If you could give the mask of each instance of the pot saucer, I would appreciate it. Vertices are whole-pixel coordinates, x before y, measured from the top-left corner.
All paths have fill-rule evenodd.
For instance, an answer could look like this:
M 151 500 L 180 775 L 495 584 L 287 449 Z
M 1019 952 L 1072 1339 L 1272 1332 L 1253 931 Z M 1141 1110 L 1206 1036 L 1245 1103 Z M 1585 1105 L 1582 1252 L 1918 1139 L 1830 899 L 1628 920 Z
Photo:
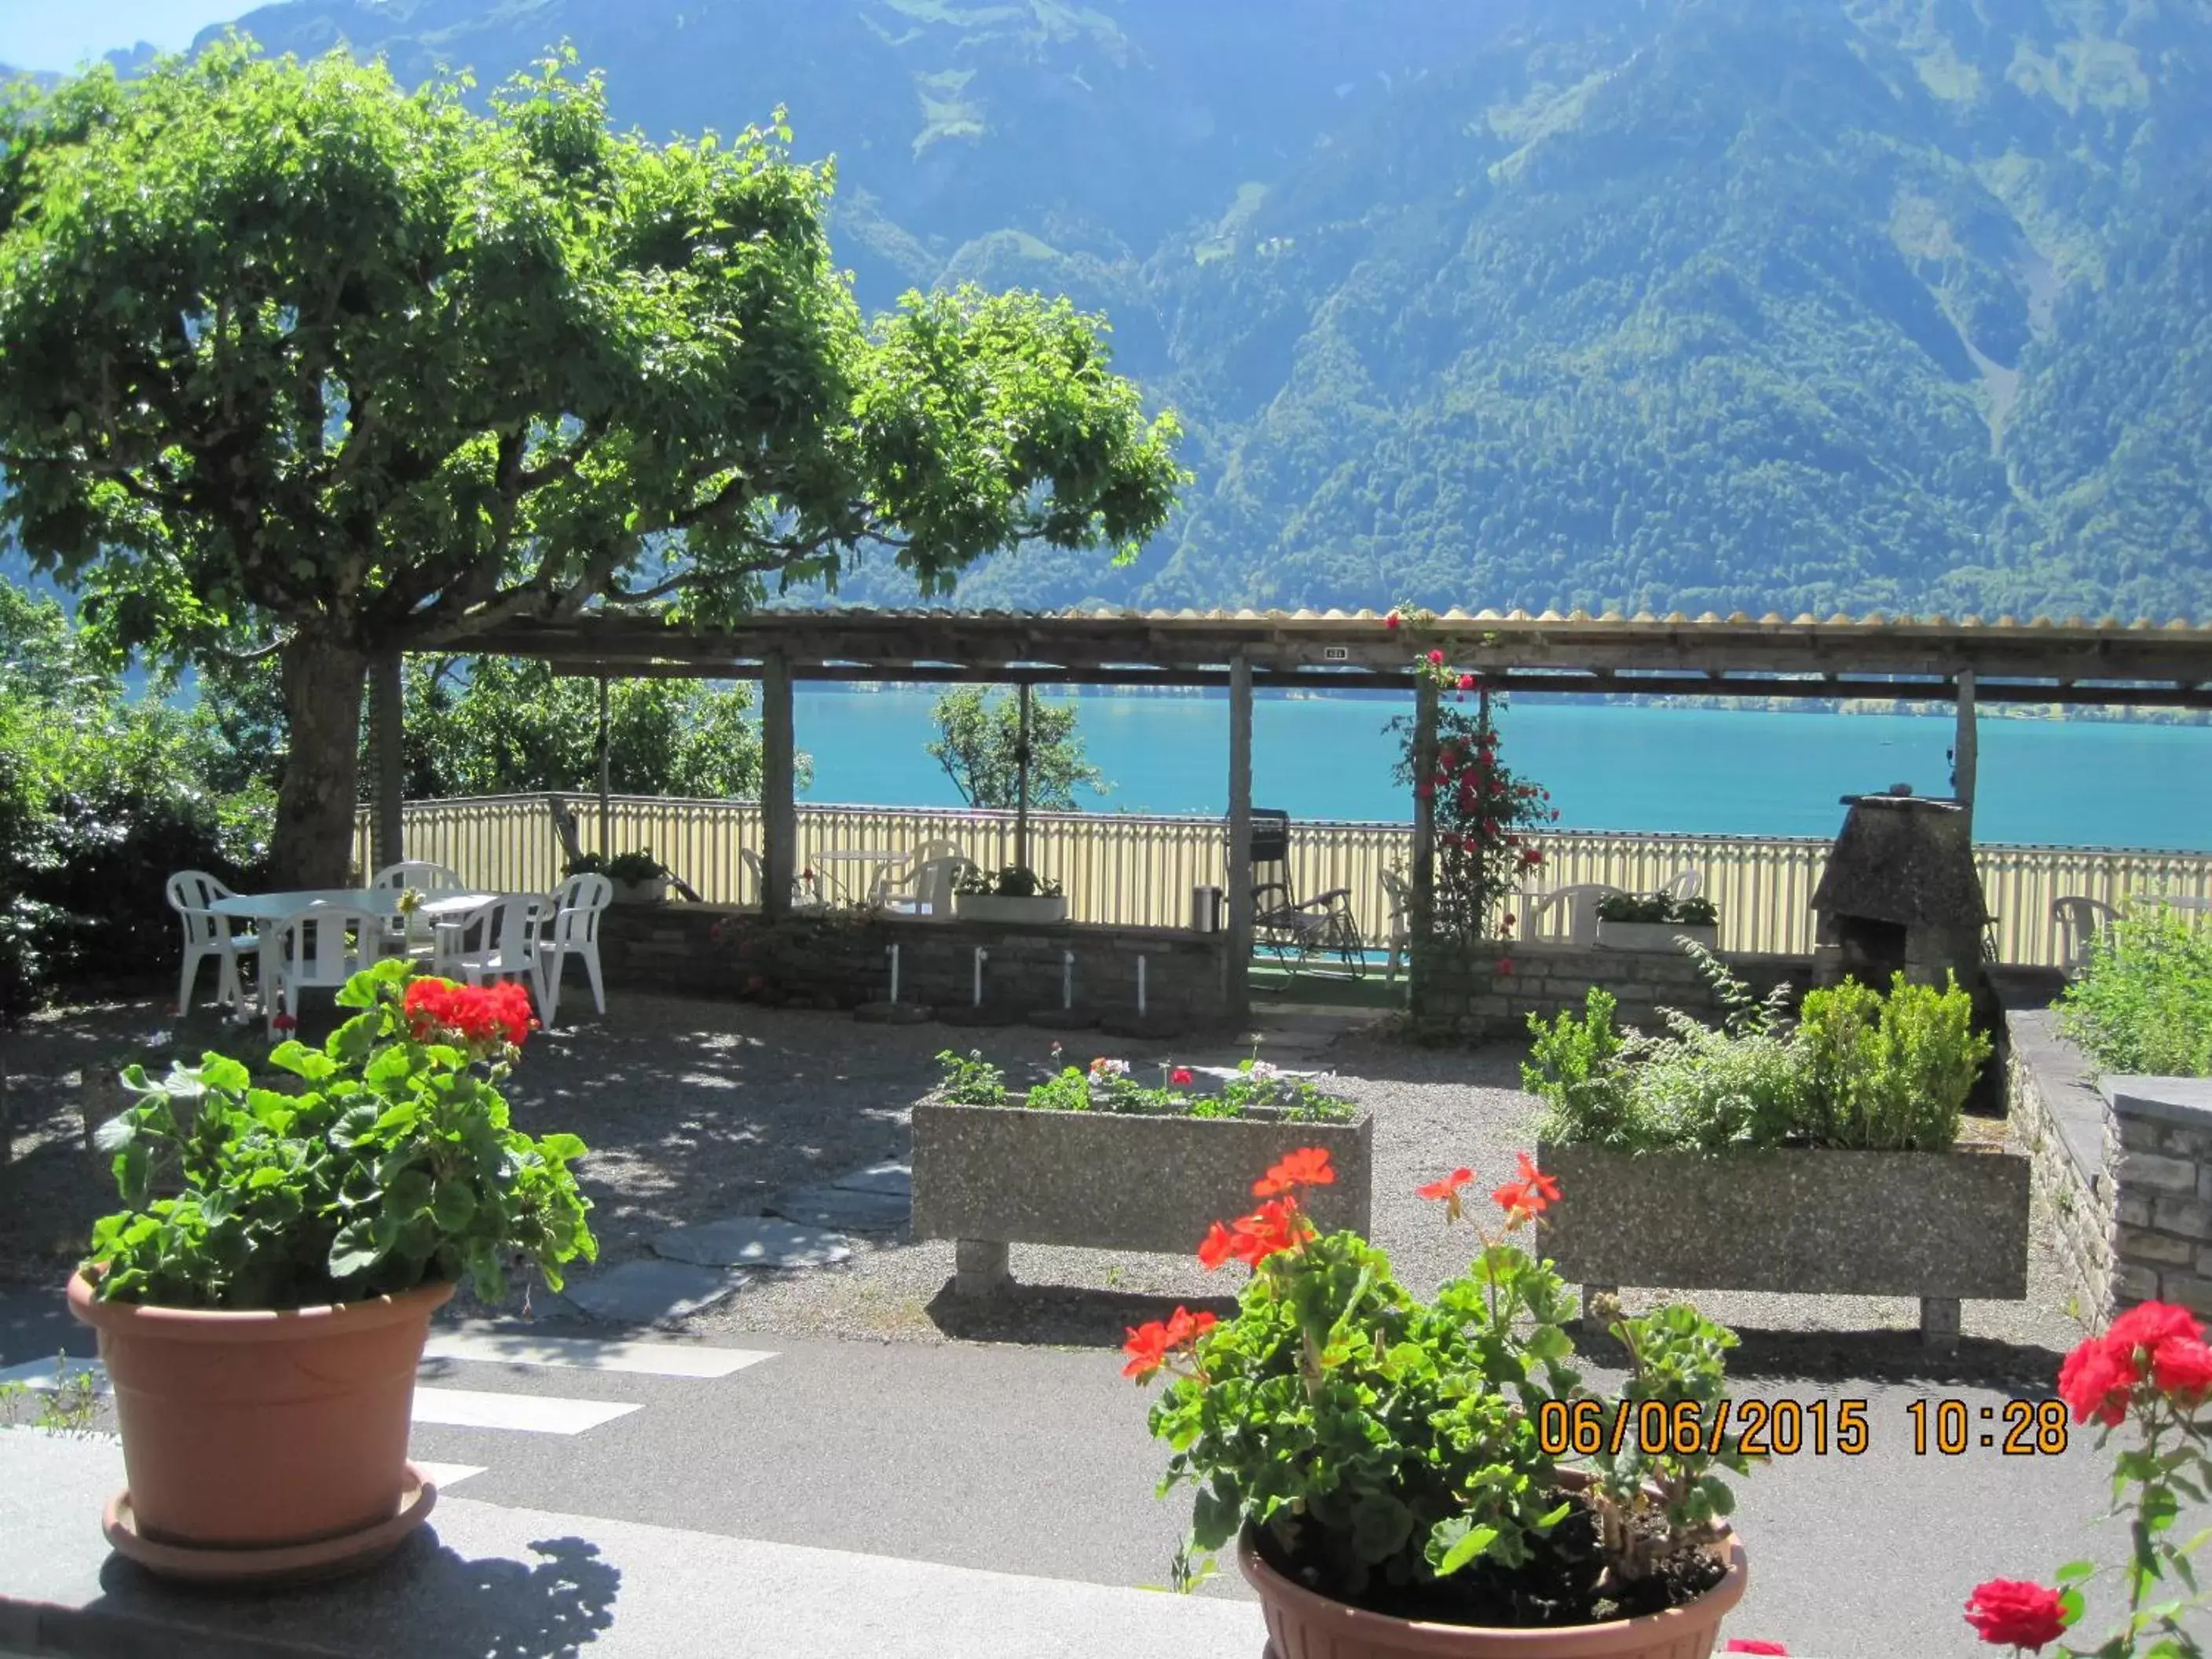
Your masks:
M 392 1517 L 357 1531 L 301 1543 L 268 1547 L 213 1547 L 179 1544 L 145 1537 L 139 1530 L 127 1488 L 108 1501 L 103 1517 L 104 1535 L 117 1552 L 161 1577 L 204 1583 L 292 1583 L 338 1577 L 365 1568 L 394 1550 L 429 1517 L 436 1499 L 436 1486 L 412 1462 L 407 1464 L 398 1510 Z

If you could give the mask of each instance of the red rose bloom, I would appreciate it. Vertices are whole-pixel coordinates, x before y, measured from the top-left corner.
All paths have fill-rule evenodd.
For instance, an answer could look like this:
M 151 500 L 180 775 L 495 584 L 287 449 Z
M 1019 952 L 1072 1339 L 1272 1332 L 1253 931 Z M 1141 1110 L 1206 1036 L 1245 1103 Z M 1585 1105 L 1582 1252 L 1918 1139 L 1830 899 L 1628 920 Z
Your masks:
M 2212 1393 L 2212 1347 L 2197 1341 L 2171 1341 L 2154 1352 L 2152 1379 L 2160 1391 L 2184 1403 L 2193 1404 Z
M 1475 677 L 1471 674 L 1462 674 L 1458 680 L 1458 690 L 1463 692 L 1474 690 L 1477 684 Z
M 1176 1086 L 1188 1086 L 1194 1081 L 1194 1074 L 1188 1067 L 1175 1067 L 1170 1073 L 1170 1083 Z
M 2155 1352 L 2170 1341 L 2202 1342 L 2205 1333 L 2200 1322 L 2187 1309 L 2154 1301 L 2140 1304 L 2119 1315 L 2105 1333 L 2105 1340 L 2120 1351 L 2131 1355 L 2138 1347 Z
M 1966 1617 L 1984 1643 L 2036 1651 L 2063 1636 L 2067 1625 L 2058 1590 L 2030 1582 L 1996 1579 L 1977 1587 L 1966 1605 Z
M 1388 613 L 1383 620 L 1386 627 L 1394 630 L 1399 629 L 1402 621 L 1399 611 L 1394 610 Z
M 1441 649 L 1433 649 L 1428 653 L 1427 660 L 1431 666 L 1442 666 L 1445 659 Z
M 2075 1423 L 2086 1423 L 2094 1418 L 2111 1427 L 2124 1422 L 2133 1387 L 2142 1378 L 2130 1351 L 2112 1346 L 2107 1339 L 2091 1339 L 2076 1346 L 2062 1364 L 2057 1387 L 2060 1396 L 2071 1409 Z

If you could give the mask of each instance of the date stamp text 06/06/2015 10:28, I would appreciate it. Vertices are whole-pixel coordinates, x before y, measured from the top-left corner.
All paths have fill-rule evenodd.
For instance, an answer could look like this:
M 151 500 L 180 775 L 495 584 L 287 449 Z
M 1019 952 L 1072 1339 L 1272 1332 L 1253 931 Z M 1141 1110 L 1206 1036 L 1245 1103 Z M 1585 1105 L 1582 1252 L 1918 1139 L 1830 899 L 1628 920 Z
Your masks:
M 1636 1449 L 1650 1455 L 1711 1454 L 1732 1443 L 1750 1455 L 1861 1455 L 1871 1446 L 1871 1403 L 1864 1399 L 1783 1399 L 1724 1401 L 1708 1407 L 1693 1401 L 1575 1400 L 1545 1401 L 1538 1410 L 1539 1442 L 1546 1455 L 1583 1455 Z M 1960 1398 L 1916 1398 L 1904 1407 L 1914 1455 L 1957 1456 L 1976 1449 L 2021 1456 L 2060 1455 L 2067 1449 L 2069 1419 L 2062 1401 L 2008 1400 L 2000 1406 L 1974 1405 Z

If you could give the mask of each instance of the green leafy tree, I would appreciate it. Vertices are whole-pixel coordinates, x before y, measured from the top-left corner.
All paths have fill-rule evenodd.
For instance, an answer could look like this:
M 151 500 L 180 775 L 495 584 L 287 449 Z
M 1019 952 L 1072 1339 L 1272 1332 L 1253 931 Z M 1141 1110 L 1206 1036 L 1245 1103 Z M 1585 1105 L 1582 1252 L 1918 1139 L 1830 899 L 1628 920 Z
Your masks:
M 1130 550 L 1166 520 L 1181 483 L 1173 417 L 1146 418 L 1135 388 L 1110 371 L 1097 320 L 1029 294 L 913 295 L 890 317 L 865 322 L 825 238 L 831 172 L 792 161 L 784 128 L 657 144 L 610 129 L 601 83 L 553 60 L 495 92 L 478 115 L 450 77 L 405 92 L 381 64 L 261 58 L 239 40 L 121 79 L 104 69 L 45 90 L 21 82 L 0 100 L 0 463 L 10 485 L 6 514 L 34 564 L 85 584 L 87 609 L 112 641 L 164 657 L 266 649 L 278 660 L 289 736 L 271 861 L 282 885 L 331 885 L 345 875 L 356 798 L 356 738 L 368 665 L 390 652 L 449 650 L 502 623 L 570 618 L 595 604 L 665 601 L 677 618 L 726 621 L 794 582 L 833 582 L 850 562 L 879 556 L 939 593 L 978 558 L 1018 544 Z
M 1007 810 L 1018 805 L 1022 741 L 1018 696 L 963 686 L 938 698 L 932 712 L 940 736 L 926 745 L 969 805 Z M 1079 811 L 1075 792 L 1080 787 L 1103 795 L 1111 787 L 1100 770 L 1087 762 L 1078 727 L 1079 712 L 1075 703 L 1056 704 L 1032 698 L 1029 744 L 1030 805 L 1046 811 Z
M 410 799 L 596 788 L 598 778 L 597 685 L 590 679 L 555 676 L 544 662 L 498 658 L 417 659 L 409 662 L 406 685 L 406 793 Z M 616 793 L 714 799 L 757 796 L 763 775 L 759 724 L 750 717 L 751 691 L 744 685 L 662 679 L 612 681 L 609 698 L 609 782 Z

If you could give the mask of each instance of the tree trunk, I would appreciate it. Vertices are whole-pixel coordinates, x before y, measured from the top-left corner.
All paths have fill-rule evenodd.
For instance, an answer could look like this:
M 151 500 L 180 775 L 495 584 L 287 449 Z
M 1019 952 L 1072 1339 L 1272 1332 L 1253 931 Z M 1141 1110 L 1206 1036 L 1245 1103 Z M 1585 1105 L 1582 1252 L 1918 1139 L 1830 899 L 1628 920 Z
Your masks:
M 289 753 L 278 797 L 270 865 L 271 884 L 280 891 L 350 886 L 357 809 L 358 744 L 368 654 L 305 633 L 285 646 L 280 661 L 289 736 Z

